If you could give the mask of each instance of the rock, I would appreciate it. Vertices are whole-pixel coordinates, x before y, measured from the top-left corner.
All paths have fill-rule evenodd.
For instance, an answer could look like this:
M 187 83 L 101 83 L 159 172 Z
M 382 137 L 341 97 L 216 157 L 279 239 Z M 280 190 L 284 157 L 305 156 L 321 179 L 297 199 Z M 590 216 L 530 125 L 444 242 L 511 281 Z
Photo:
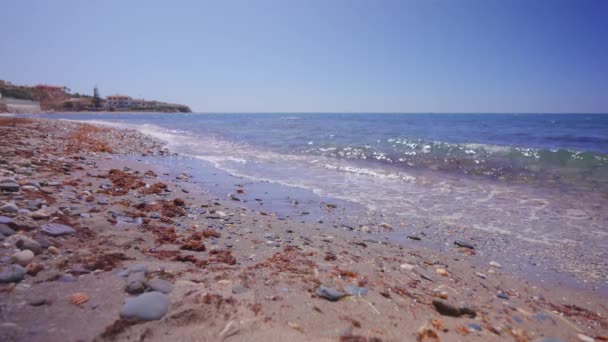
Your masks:
M 35 307 L 44 305 L 48 303 L 46 298 L 42 297 L 33 297 L 27 299 L 28 304 Z
M 30 250 L 35 254 L 39 254 L 43 249 L 41 245 L 36 241 L 24 235 L 19 234 L 15 234 L 10 237 L 9 241 L 16 247 L 22 250 Z
M 0 192 L 17 192 L 20 190 L 20 186 L 16 183 L 12 182 L 8 182 L 4 183 L 0 183 Z
M 469 323 L 468 326 L 471 330 L 480 331 L 482 330 L 482 328 L 479 324 L 475 323 Z
M 72 234 L 76 233 L 74 229 L 66 225 L 55 223 L 49 223 L 49 224 L 42 225 L 41 230 L 45 233 L 52 236 L 59 236 Z
M 136 264 L 130 266 L 125 269 L 118 272 L 117 275 L 120 277 L 128 277 L 131 273 L 140 272 L 147 272 L 147 266 L 145 265 L 140 264 Z
M 449 275 L 448 271 L 442 268 L 437 268 L 436 271 L 436 273 L 442 276 L 447 276 Z
M 136 294 L 144 292 L 146 288 L 146 277 L 144 272 L 133 272 L 127 277 L 126 286 L 126 291 L 131 294 Z
M 147 282 L 148 287 L 154 291 L 161 292 L 166 294 L 170 293 L 173 289 L 173 284 L 170 282 L 166 280 L 158 278 L 153 278 Z
M 578 332 L 577 337 L 578 339 L 583 342 L 594 342 L 595 340 L 595 339 L 586 335 L 579 333 Z
M 22 215 L 26 215 L 30 216 L 32 212 L 28 209 L 24 208 L 20 208 L 17 212 L 17 214 Z
M 0 211 L 7 213 L 16 213 L 19 211 L 19 207 L 15 204 L 10 202 L 0 206 Z
M 7 266 L 0 268 L 0 283 L 6 283 L 19 282 L 25 277 L 26 271 L 22 266 L 15 264 Z
M 28 216 L 23 215 L 19 215 L 13 219 L 14 223 L 14 228 L 18 229 L 19 230 L 34 230 L 38 228 L 38 224 L 31 218 Z
M 26 266 L 27 265 L 32 261 L 34 257 L 34 253 L 32 251 L 28 250 L 23 250 L 13 254 L 11 257 L 11 261 L 18 264 L 22 266 Z
M 346 294 L 333 288 L 327 287 L 322 285 L 317 288 L 316 293 L 318 296 L 326 299 L 330 301 L 337 301 L 345 296 L 346 296 Z
M 464 315 L 471 317 L 469 318 L 475 318 L 476 316 L 476 311 L 466 306 L 461 306 L 459 309 L 461 314 Z
M 500 263 L 493 261 L 492 261 L 488 264 L 492 267 L 498 268 L 502 268 L 502 265 Z
M 367 295 L 368 291 L 366 288 L 361 287 L 353 285 L 349 285 L 344 288 L 345 292 L 352 296 L 363 296 Z
M 548 337 L 544 337 L 534 340 L 534 342 L 566 342 L 563 340 L 558 338 Z
M 407 238 L 411 240 L 420 241 L 421 239 L 420 237 L 412 235 L 408 235 Z
M 91 216 L 90 214 L 86 213 L 81 213 L 78 215 L 82 218 L 90 218 Z
M 15 223 L 14 223 L 13 219 L 4 216 L 0 216 L 0 225 L 6 225 L 14 228 Z
M 168 310 L 169 300 L 168 296 L 160 292 L 153 291 L 142 294 L 134 298 L 126 298 L 125 302 L 120 311 L 120 318 L 134 318 L 144 320 L 158 320 L 162 318 Z
M 413 270 L 415 267 L 416 266 L 406 263 L 402 264 L 400 266 L 401 269 L 409 271 Z
M 161 217 L 160 213 L 156 212 L 151 212 L 148 216 L 149 218 L 154 219 L 160 219 Z
M 478 272 L 476 273 L 475 274 L 475 275 L 483 279 L 486 279 L 487 277 L 486 275 Z
M 47 250 L 50 254 L 57 255 L 60 253 L 60 250 L 54 246 L 49 246 Z
M 468 243 L 461 241 L 454 241 L 454 244 L 458 246 L 459 247 L 467 248 L 471 249 L 475 249 L 474 246 Z
M 460 317 L 462 314 L 460 309 L 442 300 L 437 299 L 433 299 L 432 303 L 436 310 L 442 315 L 454 317 Z
M 509 296 L 506 294 L 502 292 L 499 292 L 495 295 L 499 298 L 509 300 Z
M 239 285 L 235 286 L 234 286 L 231 291 L 232 293 L 237 295 L 240 294 L 248 292 L 250 289 L 247 288 Z
M 10 236 L 16 233 L 15 232 L 15 231 L 8 226 L 9 225 L 4 224 L 0 224 L 0 234 L 1 234 L 5 236 Z
M 35 220 L 48 220 L 50 217 L 50 213 L 43 209 L 41 209 L 31 213 L 30 216 L 32 218 Z

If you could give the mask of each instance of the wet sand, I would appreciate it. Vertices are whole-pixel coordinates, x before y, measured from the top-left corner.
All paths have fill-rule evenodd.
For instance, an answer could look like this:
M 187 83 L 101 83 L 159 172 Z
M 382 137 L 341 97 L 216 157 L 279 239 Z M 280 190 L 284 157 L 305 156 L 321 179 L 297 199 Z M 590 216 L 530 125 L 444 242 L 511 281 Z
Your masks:
M 445 243 L 439 248 L 414 239 L 400 243 L 383 237 L 408 226 L 379 221 L 364 229 L 348 214 L 354 210 L 345 203 L 309 196 L 302 192 L 274 193 L 262 185 L 235 178 L 232 186 L 213 181 L 213 171 L 205 175 L 189 169 L 156 141 L 131 130 L 119 130 L 63 121 L 0 118 L 0 172 L 4 191 L 0 195 L 5 235 L 0 252 L 3 275 L 17 262 L 25 265 L 26 276 L 0 284 L 0 339 L 23 341 L 115 340 L 284 341 L 378 341 L 483 341 L 502 340 L 531 341 L 550 336 L 565 341 L 608 340 L 606 293 L 529 279 L 478 256 L 489 253 L 484 247 L 445 232 Z M 139 297 L 147 302 L 135 312 L 124 308 L 125 299 Z M 74 229 L 58 236 L 47 224 L 56 222 Z M 34 250 L 35 257 L 24 255 L 19 250 Z

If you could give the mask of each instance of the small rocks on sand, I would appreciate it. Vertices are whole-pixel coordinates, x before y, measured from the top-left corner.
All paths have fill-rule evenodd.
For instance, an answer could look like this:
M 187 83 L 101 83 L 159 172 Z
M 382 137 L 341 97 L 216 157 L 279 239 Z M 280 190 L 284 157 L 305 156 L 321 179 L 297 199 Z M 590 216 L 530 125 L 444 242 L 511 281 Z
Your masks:
M 346 294 L 336 289 L 328 287 L 322 285 L 317 288 L 316 293 L 317 296 L 324 298 L 330 301 L 337 301 L 346 296 Z
M 38 225 L 31 217 L 23 215 L 18 215 L 20 216 L 17 216 L 13 219 L 14 223 L 14 228 L 21 230 L 34 230 L 38 228 Z
M 20 187 L 17 183 L 11 182 L 7 182 L 3 183 L 0 183 L 0 192 L 18 192 L 20 188 Z
M 41 227 L 41 231 L 42 231 L 47 234 L 53 236 L 60 236 L 73 234 L 76 233 L 74 229 L 66 225 L 55 223 L 48 223 L 50 224 L 46 224 Z
M 35 254 L 39 254 L 43 249 L 41 245 L 36 241 L 24 235 L 19 234 L 15 234 L 7 238 L 7 242 L 22 250 L 30 250 Z
M 169 300 L 168 296 L 160 292 L 153 291 L 145 293 L 133 298 L 126 298 L 125 302 L 120 311 L 120 318 L 133 318 L 150 321 L 151 320 L 159 320 L 166 314 L 169 304 Z
M 25 276 L 26 272 L 25 268 L 17 264 L 13 264 L 8 266 L 2 267 L 0 270 L 0 283 L 7 283 L 18 282 L 22 280 Z

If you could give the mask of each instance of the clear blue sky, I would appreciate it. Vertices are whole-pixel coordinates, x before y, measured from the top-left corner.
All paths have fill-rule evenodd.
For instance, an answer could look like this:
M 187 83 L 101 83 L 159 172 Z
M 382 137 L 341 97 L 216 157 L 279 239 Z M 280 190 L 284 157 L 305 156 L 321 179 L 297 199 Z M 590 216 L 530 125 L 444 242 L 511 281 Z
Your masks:
M 98 84 L 103 96 L 115 93 L 188 104 L 202 112 L 598 112 L 608 112 L 608 0 L 452 0 L 388 1 L 374 0 L 178 1 L 147 1 L 19 0 L 3 2 L 0 7 L 0 78 L 23 84 L 45 83 L 67 85 L 75 91 L 91 93 L 94 85 Z

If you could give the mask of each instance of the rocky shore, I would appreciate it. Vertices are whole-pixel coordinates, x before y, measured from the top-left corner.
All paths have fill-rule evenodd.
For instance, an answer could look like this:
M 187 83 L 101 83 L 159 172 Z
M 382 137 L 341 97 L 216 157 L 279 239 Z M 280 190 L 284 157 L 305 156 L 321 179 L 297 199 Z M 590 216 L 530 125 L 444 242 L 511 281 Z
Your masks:
M 101 341 L 106 340 L 291 341 L 608 341 L 608 309 L 602 294 L 529 282 L 503 271 L 500 263 L 478 263 L 474 243 L 454 240 L 449 252 L 439 253 L 430 249 L 407 247 L 362 237 L 322 219 L 315 223 L 275 215 L 272 202 L 263 203 L 263 211 L 242 207 L 240 197 L 252 190 L 239 183 L 225 199 L 208 195 L 185 170 L 163 169 L 121 156 L 170 156 L 160 143 L 137 132 L 64 121 L 5 117 L 0 121 L 0 341 Z M 331 203 L 316 203 L 325 213 L 338 213 L 340 208 Z M 381 224 L 373 229 L 393 229 Z

